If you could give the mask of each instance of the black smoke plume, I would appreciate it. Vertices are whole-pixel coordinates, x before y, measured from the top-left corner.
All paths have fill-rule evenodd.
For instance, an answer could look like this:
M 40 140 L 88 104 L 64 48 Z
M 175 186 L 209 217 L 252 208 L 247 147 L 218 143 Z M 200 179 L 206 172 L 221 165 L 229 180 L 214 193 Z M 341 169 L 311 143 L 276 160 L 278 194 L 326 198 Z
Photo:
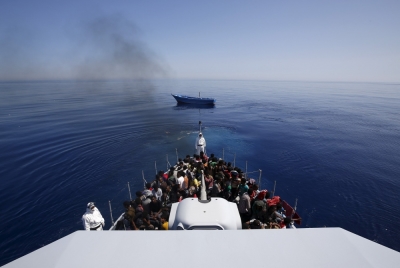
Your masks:
M 78 46 L 76 50 L 80 60 L 76 69 L 76 78 L 81 79 L 149 79 L 162 77 L 166 76 L 168 67 L 147 45 L 140 40 L 141 32 L 135 24 L 120 15 L 113 15 L 111 16 L 105 16 L 83 23 L 78 40 Z

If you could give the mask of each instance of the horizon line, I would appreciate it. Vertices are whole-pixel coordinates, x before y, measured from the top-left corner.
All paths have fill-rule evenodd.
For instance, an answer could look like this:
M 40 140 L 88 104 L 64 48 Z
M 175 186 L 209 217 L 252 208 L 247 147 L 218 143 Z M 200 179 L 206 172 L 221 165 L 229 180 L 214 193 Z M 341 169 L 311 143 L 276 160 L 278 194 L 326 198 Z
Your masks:
M 400 81 L 396 82 L 382 81 L 355 81 L 335 80 L 337 81 L 329 80 L 303 80 L 289 79 L 285 80 L 281 79 L 253 79 L 218 78 L 130 78 L 132 79 L 124 78 L 100 79 L 74 79 L 69 79 L 9 79 L 11 80 L 3 79 L 5 80 L 0 79 L 0 83 L 35 83 L 58 82 L 107 82 L 138 81 L 146 81 L 169 80 L 171 81 L 176 80 L 181 80 L 208 81 L 243 81 L 276 82 L 292 82 L 315 83 L 358 83 L 381 84 L 400 85 Z

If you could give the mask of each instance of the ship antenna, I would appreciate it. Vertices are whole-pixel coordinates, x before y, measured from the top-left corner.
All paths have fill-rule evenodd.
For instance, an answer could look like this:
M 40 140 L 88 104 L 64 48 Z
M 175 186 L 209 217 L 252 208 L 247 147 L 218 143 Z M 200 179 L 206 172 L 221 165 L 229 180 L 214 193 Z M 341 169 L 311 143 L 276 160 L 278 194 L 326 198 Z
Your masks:
M 200 120 L 199 122 L 199 132 L 201 132 L 201 126 L 202 122 Z
M 202 169 L 201 172 L 201 176 L 202 176 L 201 180 L 201 184 L 202 186 L 201 191 L 200 200 L 207 200 L 206 186 L 205 184 L 204 173 Z

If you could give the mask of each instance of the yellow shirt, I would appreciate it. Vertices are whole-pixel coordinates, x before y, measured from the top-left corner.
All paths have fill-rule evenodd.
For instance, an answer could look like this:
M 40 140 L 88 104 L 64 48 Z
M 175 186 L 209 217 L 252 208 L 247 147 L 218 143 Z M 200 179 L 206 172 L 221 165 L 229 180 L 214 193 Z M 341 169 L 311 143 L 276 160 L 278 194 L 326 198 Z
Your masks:
M 199 187 L 201 183 L 195 178 L 191 181 L 190 187 L 191 186 L 193 186 L 197 188 Z
M 166 220 L 161 226 L 161 230 L 168 230 L 168 223 Z

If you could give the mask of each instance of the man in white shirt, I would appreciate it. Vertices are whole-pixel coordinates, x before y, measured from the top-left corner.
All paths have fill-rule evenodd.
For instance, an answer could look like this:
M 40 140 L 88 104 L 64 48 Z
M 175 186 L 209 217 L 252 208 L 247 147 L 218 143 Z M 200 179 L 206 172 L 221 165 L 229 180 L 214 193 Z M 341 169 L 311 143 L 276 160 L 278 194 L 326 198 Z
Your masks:
M 86 213 L 82 216 L 83 225 L 85 230 L 90 231 L 90 230 L 95 231 L 102 231 L 105 223 L 104 219 L 99 211 L 93 202 L 89 202 L 87 205 Z
M 183 171 L 179 171 L 178 173 L 177 184 L 179 184 L 180 188 L 179 186 L 180 189 L 183 188 L 184 179 L 184 175 L 185 175 Z
M 206 142 L 204 137 L 203 136 L 201 132 L 200 132 L 198 137 L 197 137 L 195 145 L 195 149 L 197 150 L 197 155 L 201 155 L 200 154 L 201 151 L 205 153 Z

